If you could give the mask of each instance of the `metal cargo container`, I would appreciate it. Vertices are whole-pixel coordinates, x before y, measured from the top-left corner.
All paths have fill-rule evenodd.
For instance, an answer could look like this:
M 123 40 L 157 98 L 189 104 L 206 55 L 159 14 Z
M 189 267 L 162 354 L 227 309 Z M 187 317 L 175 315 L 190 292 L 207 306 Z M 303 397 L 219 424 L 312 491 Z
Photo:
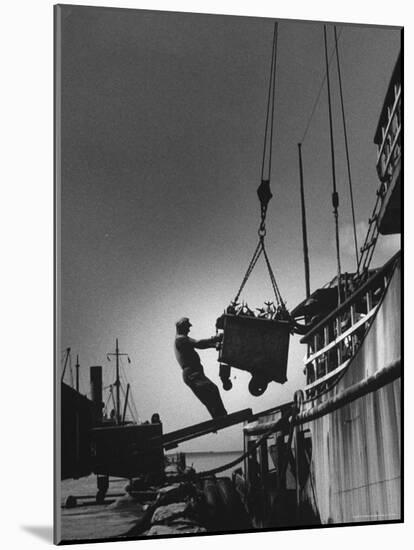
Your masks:
M 250 372 L 253 376 L 248 389 L 254 395 L 261 395 L 266 389 L 268 382 L 273 381 L 283 384 L 287 379 L 286 375 L 290 333 L 291 324 L 287 321 L 273 320 L 245 316 L 225 314 L 223 318 L 223 338 L 219 352 L 219 361 L 232 367 Z

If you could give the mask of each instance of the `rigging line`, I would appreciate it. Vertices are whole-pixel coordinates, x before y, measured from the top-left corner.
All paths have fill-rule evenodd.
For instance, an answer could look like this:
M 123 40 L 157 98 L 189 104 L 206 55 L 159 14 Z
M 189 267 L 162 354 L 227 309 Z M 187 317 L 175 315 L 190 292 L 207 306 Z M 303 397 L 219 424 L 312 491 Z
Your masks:
M 129 398 L 126 404 L 127 404 L 127 408 L 129 411 L 132 421 L 137 422 L 137 415 L 134 414 L 130 404 L 130 402 Z M 126 399 L 126 393 L 122 387 L 121 388 L 124 399 Z M 131 391 L 130 389 L 129 395 L 131 395 Z
M 327 73 L 325 72 L 324 76 L 321 82 L 320 87 L 318 92 L 314 103 L 304 132 L 301 141 L 299 142 L 303 144 L 309 130 L 311 122 L 315 113 L 317 105 L 318 105 L 323 88 L 327 77 Z M 335 53 L 335 48 L 333 48 L 329 57 L 328 65 L 330 65 L 332 60 Z M 337 40 L 339 41 L 343 29 L 341 28 L 338 34 Z
M 267 440 L 270 436 L 278 431 L 283 431 L 283 425 L 286 420 L 282 417 L 278 422 L 256 440 L 251 447 L 236 459 L 226 464 L 204 472 L 199 472 L 195 474 L 197 478 L 213 475 L 224 471 L 235 466 L 249 456 L 253 456 L 253 454 L 262 443 Z M 296 420 L 297 411 L 293 410 L 291 415 L 290 430 L 289 436 L 290 440 L 286 445 L 286 450 L 291 444 L 291 435 L 293 432 L 295 418 Z
M 208 476 L 214 475 L 222 472 L 234 467 L 235 466 L 240 463 L 257 449 L 263 441 L 265 441 L 274 431 L 274 429 L 271 429 L 258 439 L 251 448 L 232 461 L 223 465 L 207 471 L 197 472 L 195 475 L 197 479 Z
M 131 385 L 130 398 L 129 402 L 134 412 L 137 420 L 138 420 L 140 416 L 138 412 L 138 408 L 137 408 L 133 392 L 132 391 L 132 387 Z
M 121 382 L 127 383 L 128 381 L 126 377 L 126 374 L 122 358 L 120 358 L 119 363 L 119 374 Z
M 307 233 L 306 210 L 305 202 L 304 185 L 303 171 L 302 150 L 302 144 L 298 142 L 299 168 L 299 176 L 301 204 L 302 230 L 303 251 L 304 259 L 305 276 L 306 298 L 309 298 L 310 294 L 310 272 L 309 257 L 308 240 Z
M 73 389 L 74 385 L 74 382 L 72 366 L 72 357 L 70 353 L 69 360 L 69 368 L 70 378 L 71 386 Z
M 256 265 L 259 258 L 261 254 L 261 248 L 260 243 L 254 258 L 251 263 L 246 274 L 245 280 L 243 281 L 243 285 L 241 289 L 242 290 L 247 282 L 247 281 L 251 274 L 253 270 Z
M 121 363 L 121 370 L 120 372 L 122 380 L 125 385 L 125 386 L 129 384 L 131 385 L 130 382 L 129 377 L 127 373 L 127 368 L 125 364 L 123 363 Z
M 275 295 L 276 299 L 277 305 L 283 307 L 284 304 L 275 278 L 267 253 L 263 244 L 262 246 L 263 252 L 268 270 Z
M 132 389 L 130 389 L 128 402 L 127 407 L 129 410 L 132 420 L 137 421 L 139 417 L 137 409 L 134 400 Z M 125 365 L 121 359 L 120 366 L 120 376 L 123 381 L 125 385 L 130 384 L 129 379 L 127 375 Z M 123 395 L 125 399 L 125 390 L 121 384 L 121 390 Z
M 132 421 L 138 423 L 138 417 L 135 417 L 131 409 L 129 402 L 128 401 L 127 407 L 129 410 L 129 412 L 131 416 Z
M 104 410 L 107 410 L 109 400 L 111 396 L 111 392 L 110 394 L 109 392 L 104 406 Z
M 279 429 L 278 428 L 272 427 L 254 442 L 254 444 L 248 450 L 244 452 L 237 458 L 230 462 L 218 467 L 206 471 L 198 472 L 195 475 L 197 479 L 208 476 L 214 475 L 224 471 L 235 466 L 249 456 L 253 454 L 263 441 L 268 440 L 266 439 Z
M 268 269 L 270 277 L 273 287 L 274 290 L 277 295 L 277 299 L 279 302 L 278 306 L 279 305 L 283 305 L 283 302 L 282 297 L 277 284 L 276 278 L 273 271 L 267 252 L 265 248 L 264 241 L 262 244 L 263 252 Z
M 124 399 L 124 405 L 123 409 L 125 408 L 125 404 L 126 394 L 122 386 L 121 385 L 121 389 L 120 387 L 122 396 Z M 122 413 L 121 418 L 124 416 Z
M 139 416 L 135 406 L 131 400 L 132 399 L 128 399 L 127 407 L 129 410 L 131 417 L 133 421 L 138 422 L 139 418 Z M 131 389 L 129 395 L 131 396 Z
M 341 266 L 340 257 L 339 236 L 338 209 L 339 201 L 336 184 L 335 158 L 333 129 L 332 114 L 331 97 L 328 54 L 326 25 L 324 25 L 325 60 L 326 64 L 326 74 L 328 97 L 328 107 L 329 121 L 331 154 L 332 172 L 332 180 L 333 186 L 332 201 L 335 225 L 335 236 L 337 260 L 338 282 L 338 306 L 341 302 L 341 293 L 340 289 L 341 285 Z
M 112 399 L 113 409 L 116 412 L 117 409 L 116 406 L 115 398 L 112 387 L 111 386 L 110 395 Z
M 269 153 L 269 172 L 268 179 L 270 180 L 271 175 L 272 155 L 273 140 L 274 124 L 274 118 L 275 96 L 276 71 L 277 55 L 278 28 L 277 22 L 275 25 L 274 47 L 273 64 L 273 88 L 272 97 L 271 120 L 270 132 Z
M 246 273 L 246 276 L 244 281 L 243 286 L 245 285 L 259 258 L 261 253 L 261 243 L 259 242 L 251 262 Z
M 129 384 L 130 386 L 130 390 L 129 394 L 128 405 L 131 405 L 135 410 L 135 416 L 132 412 L 132 407 L 131 410 L 131 414 L 134 420 L 136 420 L 134 416 L 138 417 L 138 413 L 135 406 L 132 390 L 132 387 L 127 374 L 125 365 L 122 362 L 121 367 L 121 375 L 126 386 Z M 125 398 L 125 390 L 121 387 L 123 392 Z
M 71 352 L 71 348 L 70 347 L 66 349 L 64 353 L 66 354 L 63 368 L 61 376 L 61 382 L 63 382 L 69 358 Z
M 139 417 L 138 410 L 136 406 L 136 405 L 132 390 L 132 386 L 130 392 L 130 397 L 128 402 L 130 405 L 131 406 L 131 410 L 133 410 L 137 421 L 138 421 Z
M 138 422 L 140 418 L 139 414 L 133 401 L 128 401 L 128 407 L 130 408 L 130 412 L 132 417 L 135 422 Z
M 256 264 L 259 257 L 261 253 L 261 243 L 259 239 L 259 243 L 257 245 L 243 279 L 239 289 L 233 301 L 237 302 L 244 287 L 253 269 Z
M 334 28 L 335 42 L 335 46 L 337 65 L 341 106 L 343 126 L 345 144 L 348 178 L 350 194 L 351 207 L 353 224 L 354 240 L 356 259 L 356 265 L 358 266 L 359 257 L 358 256 L 358 245 L 357 240 L 356 225 L 354 203 L 352 182 L 351 173 L 349 152 L 347 131 L 345 114 L 343 93 L 338 46 L 338 42 L 337 29 L 335 24 Z
M 266 156 L 268 131 L 269 124 L 270 104 L 274 105 L 274 88 L 273 83 L 274 79 L 273 76 L 275 64 L 275 53 L 276 49 L 277 35 L 278 24 L 276 21 L 274 25 L 274 30 L 272 46 L 271 64 L 269 80 L 269 87 L 268 92 L 267 107 L 264 138 L 263 154 L 261 172 L 261 180 L 265 179 L 264 178 L 264 173 Z M 273 101 L 271 98 L 273 92 Z

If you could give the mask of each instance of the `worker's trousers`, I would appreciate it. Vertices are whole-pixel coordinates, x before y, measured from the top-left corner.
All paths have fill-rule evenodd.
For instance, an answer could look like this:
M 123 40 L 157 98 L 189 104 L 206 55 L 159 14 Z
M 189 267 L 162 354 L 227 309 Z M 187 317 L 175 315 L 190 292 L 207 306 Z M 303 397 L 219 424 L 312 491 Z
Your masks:
M 221 416 L 227 415 L 227 412 L 222 402 L 218 387 L 209 379 L 205 376 L 204 372 L 199 370 L 195 371 L 191 369 L 187 368 L 183 370 L 183 378 L 186 385 L 190 387 L 193 392 L 198 398 L 207 408 L 213 419 Z

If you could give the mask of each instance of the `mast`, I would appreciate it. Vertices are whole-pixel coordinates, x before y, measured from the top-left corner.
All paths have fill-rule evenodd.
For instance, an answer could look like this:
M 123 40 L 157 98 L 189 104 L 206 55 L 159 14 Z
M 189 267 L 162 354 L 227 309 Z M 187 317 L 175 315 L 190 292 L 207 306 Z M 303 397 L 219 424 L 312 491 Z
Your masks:
M 116 353 L 115 351 L 116 357 L 116 416 L 117 422 L 119 425 L 121 420 L 120 411 L 120 388 L 119 367 L 119 353 L 118 338 L 116 338 Z
M 68 363 L 70 356 L 71 348 L 69 347 L 67 348 L 66 349 L 66 353 L 64 365 L 63 371 L 61 376 L 61 380 L 63 383 L 63 381 Z M 73 381 L 72 379 L 72 383 L 73 385 Z
M 79 392 L 79 366 L 80 368 L 79 361 L 79 356 L 77 353 L 77 361 L 75 366 L 76 370 L 76 391 Z
M 115 353 L 108 353 L 107 358 L 110 362 L 110 356 L 115 356 L 116 360 L 116 379 L 114 384 L 116 387 L 115 408 L 116 416 L 116 423 L 121 425 L 122 421 L 121 409 L 120 398 L 120 381 L 119 366 L 120 368 L 119 358 L 125 355 L 130 363 L 130 359 L 127 353 L 120 353 L 119 347 L 118 338 L 116 338 L 116 344 Z
M 310 278 L 309 255 L 308 251 L 307 230 L 306 216 L 305 203 L 304 193 L 303 176 L 303 167 L 302 160 L 301 143 L 298 143 L 299 164 L 300 174 L 300 182 L 301 204 L 302 224 L 303 246 L 305 274 L 306 296 L 307 299 L 310 295 Z

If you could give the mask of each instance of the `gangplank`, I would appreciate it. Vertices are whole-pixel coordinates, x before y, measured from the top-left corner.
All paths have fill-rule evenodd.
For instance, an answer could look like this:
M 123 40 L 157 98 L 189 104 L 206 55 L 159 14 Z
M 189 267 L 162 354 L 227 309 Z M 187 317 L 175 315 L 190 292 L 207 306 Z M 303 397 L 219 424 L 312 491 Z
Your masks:
M 153 440 L 154 443 L 160 444 L 166 450 L 175 448 L 181 443 L 211 433 L 217 432 L 225 428 L 250 420 L 253 415 L 252 410 L 247 408 L 228 415 L 193 425 L 167 433 L 160 437 Z

